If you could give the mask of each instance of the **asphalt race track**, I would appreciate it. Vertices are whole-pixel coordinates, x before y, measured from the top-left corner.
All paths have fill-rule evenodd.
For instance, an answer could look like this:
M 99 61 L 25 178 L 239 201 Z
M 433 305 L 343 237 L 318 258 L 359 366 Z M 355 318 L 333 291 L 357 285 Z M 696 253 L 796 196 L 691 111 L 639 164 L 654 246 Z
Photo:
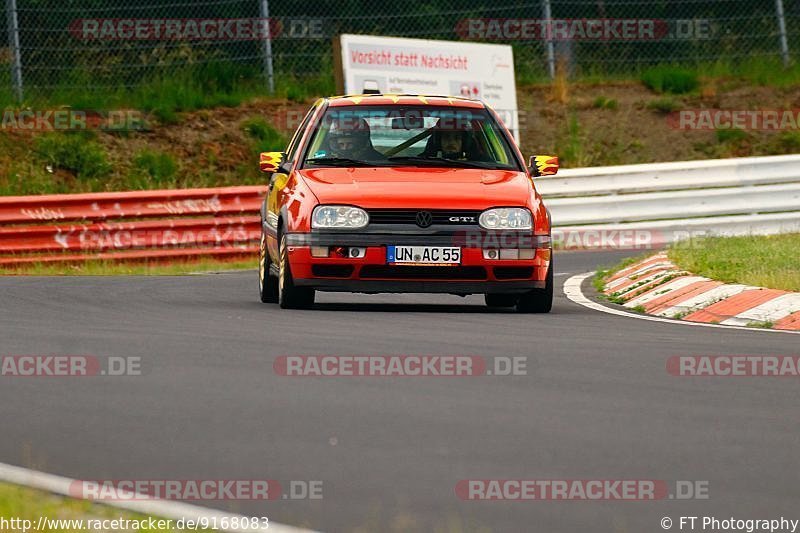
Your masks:
M 663 516 L 716 516 L 720 518 L 800 518 L 799 385 L 793 378 L 692 378 L 669 376 L 664 365 L 672 355 L 778 354 L 798 355 L 798 335 L 698 327 L 612 316 L 567 301 L 560 287 L 568 276 L 616 262 L 624 253 L 557 253 L 557 297 L 552 314 L 539 316 L 486 309 L 482 297 L 321 294 L 313 311 L 284 311 L 258 302 L 255 272 L 180 277 L 56 278 L 0 278 L 0 354 L 82 354 L 141 357 L 143 376 L 74 378 L 0 377 L 0 461 L 79 479 L 262 479 L 323 481 L 323 500 L 256 502 L 232 501 L 204 502 L 200 505 L 271 518 L 278 522 L 329 531 L 656 532 Z M 291 378 L 274 375 L 272 364 L 276 356 L 300 354 L 456 354 L 527 357 L 527 375 L 435 378 Z M 461 501 L 453 490 L 460 479 L 639 479 L 708 481 L 709 500 L 613 501 Z

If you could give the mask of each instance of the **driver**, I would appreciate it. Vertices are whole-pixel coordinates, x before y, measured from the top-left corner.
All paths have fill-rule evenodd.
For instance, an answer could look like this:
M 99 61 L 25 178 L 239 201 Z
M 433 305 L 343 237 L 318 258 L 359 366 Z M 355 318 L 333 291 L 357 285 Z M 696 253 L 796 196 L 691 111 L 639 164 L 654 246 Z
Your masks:
M 435 126 L 424 151 L 421 155 L 423 157 L 439 157 L 456 160 L 475 161 L 484 161 L 489 160 L 479 151 L 471 130 L 466 124 L 458 124 L 451 128 L 446 128 L 440 123 Z
M 335 119 L 331 124 L 328 134 L 328 145 L 331 152 L 334 157 L 338 157 L 359 160 L 378 160 L 385 159 L 385 156 L 376 150 L 372 144 L 371 140 L 369 124 L 361 117 L 354 125 L 345 123 Z
M 449 130 L 440 131 L 440 142 L 442 154 L 443 157 L 451 159 L 459 159 L 466 158 L 466 155 L 464 147 L 466 143 L 464 137 L 466 132 Z

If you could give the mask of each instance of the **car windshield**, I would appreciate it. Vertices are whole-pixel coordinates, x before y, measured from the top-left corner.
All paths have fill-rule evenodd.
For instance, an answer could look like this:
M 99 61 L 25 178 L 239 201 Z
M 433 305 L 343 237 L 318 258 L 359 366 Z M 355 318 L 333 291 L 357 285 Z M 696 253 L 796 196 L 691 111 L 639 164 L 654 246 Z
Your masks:
M 520 170 L 507 137 L 495 119 L 484 109 L 444 107 L 420 105 L 416 106 L 354 106 L 330 107 L 318 123 L 304 160 L 304 165 L 312 167 L 352 166 L 433 167 Z

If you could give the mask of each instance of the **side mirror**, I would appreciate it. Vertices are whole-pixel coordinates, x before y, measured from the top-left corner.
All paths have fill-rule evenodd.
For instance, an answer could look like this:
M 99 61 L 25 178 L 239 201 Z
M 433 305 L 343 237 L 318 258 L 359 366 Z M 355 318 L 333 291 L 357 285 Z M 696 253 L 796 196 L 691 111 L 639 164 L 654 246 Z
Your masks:
M 261 172 L 269 173 L 273 173 L 278 171 L 285 155 L 283 152 L 262 152 L 260 156 L 259 168 Z
M 530 166 L 531 172 L 534 177 L 553 175 L 557 174 L 559 166 L 559 161 L 557 156 L 543 155 L 530 156 Z

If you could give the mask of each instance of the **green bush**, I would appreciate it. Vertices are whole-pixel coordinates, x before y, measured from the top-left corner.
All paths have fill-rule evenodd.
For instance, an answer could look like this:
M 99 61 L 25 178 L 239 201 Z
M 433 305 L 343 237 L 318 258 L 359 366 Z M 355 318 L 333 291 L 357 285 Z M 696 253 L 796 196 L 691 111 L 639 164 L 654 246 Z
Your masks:
M 288 143 L 286 138 L 262 117 L 254 117 L 245 121 L 242 126 L 245 132 L 256 141 L 256 149 L 258 152 L 279 151 L 283 151 Z
M 133 162 L 134 169 L 141 174 L 147 176 L 157 183 L 167 182 L 173 180 L 178 170 L 178 166 L 174 158 L 169 154 L 159 151 L 144 149 L 135 156 Z
M 556 144 L 556 151 L 559 155 L 559 158 L 565 168 L 568 167 L 573 167 L 591 166 L 591 156 L 587 153 L 587 149 L 584 145 L 584 139 L 577 115 L 573 110 L 567 118 L 567 127 L 565 132 L 558 137 Z
M 106 150 L 89 135 L 85 134 L 63 133 L 56 133 L 39 137 L 35 143 L 35 150 L 38 156 L 55 169 L 61 169 L 73 172 L 80 179 L 88 179 L 102 177 L 108 175 L 112 169 L 107 157 Z
M 748 133 L 741 129 L 735 128 L 729 129 L 720 129 L 716 130 L 716 135 L 718 143 L 737 142 L 743 140 L 749 137 Z
M 786 131 L 781 133 L 777 140 L 780 151 L 787 153 L 800 153 L 800 131 Z
M 681 94 L 688 93 L 697 89 L 699 85 L 698 73 L 681 68 L 669 66 L 658 66 L 647 70 L 642 73 L 641 79 L 645 86 L 658 93 L 664 93 Z
M 666 114 L 673 112 L 680 109 L 681 105 L 673 99 L 668 97 L 665 97 L 650 101 L 647 105 L 647 108 L 653 110 Z
M 333 76 L 331 75 L 307 76 L 301 77 L 291 76 L 285 76 L 277 77 L 275 81 L 275 96 L 279 97 L 283 97 L 293 102 L 303 103 L 310 99 L 334 95 L 337 92 L 335 86 Z
M 618 108 L 618 103 L 616 99 L 610 99 L 602 95 L 595 98 L 593 102 L 593 108 L 614 110 Z

